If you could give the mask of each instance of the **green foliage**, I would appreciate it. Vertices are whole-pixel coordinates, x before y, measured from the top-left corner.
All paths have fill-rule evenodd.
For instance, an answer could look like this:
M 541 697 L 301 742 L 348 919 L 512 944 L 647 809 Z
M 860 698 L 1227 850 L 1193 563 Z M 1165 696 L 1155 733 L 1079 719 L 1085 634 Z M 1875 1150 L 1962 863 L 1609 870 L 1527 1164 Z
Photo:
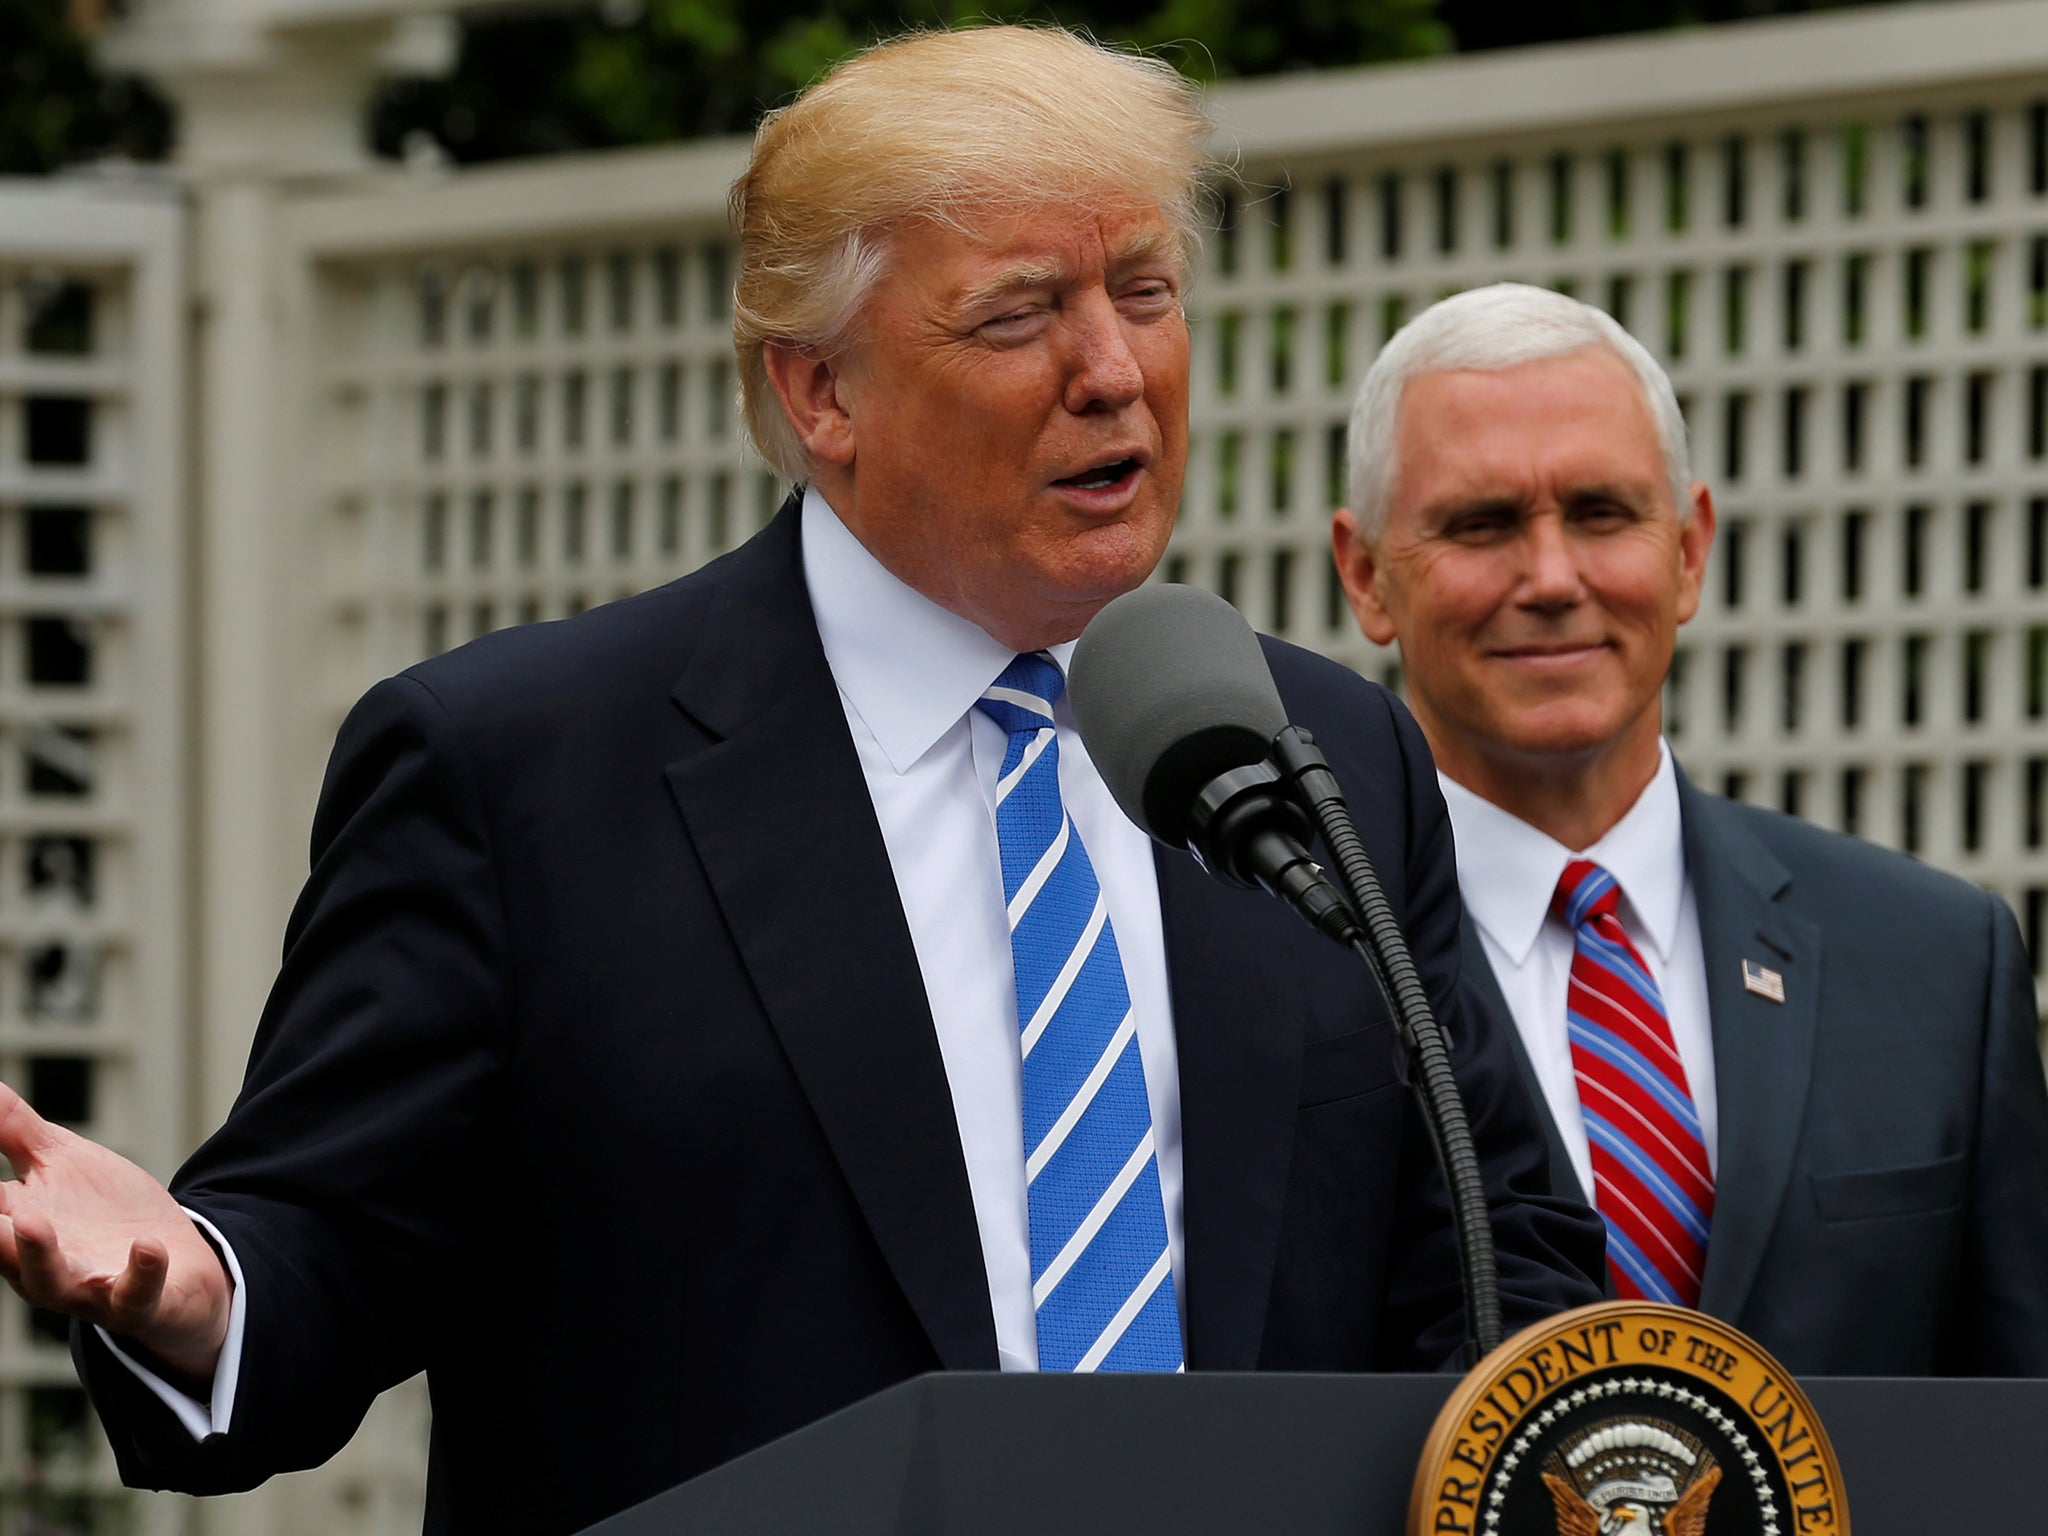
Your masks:
M 41 175 L 82 160 L 115 154 L 141 159 L 160 158 L 168 142 L 169 118 L 162 101 L 138 82 L 102 76 L 93 65 L 86 43 L 68 26 L 62 0 L 0 0 L 0 175 Z
M 461 62 L 450 80 L 399 85 L 387 92 L 375 116 L 375 140 L 386 153 L 399 152 L 411 134 L 426 133 L 462 162 L 571 148 L 663 141 L 695 134 L 746 131 L 767 108 L 790 98 L 837 62 L 874 41 L 912 29 L 999 21 L 1055 23 L 1083 29 L 1105 40 L 1163 50 L 1193 77 L 1206 80 L 1328 65 L 1428 56 L 1452 46 L 1434 0 L 1275 0 L 1253 8 L 1231 0 L 926 0 L 908 5 L 846 0 L 644 0 L 644 8 L 608 7 L 593 13 L 477 17 L 469 23 Z
M 1461 52 L 1752 19 L 1884 2 L 1880 0 L 1547 0 L 1544 4 L 1508 5 L 1496 0 L 1441 0 L 1441 14 L 1458 40 Z
M 1830 7 L 1849 0 L 1552 0 L 1549 4 L 1506 6 L 1488 0 L 850 0 L 554 0 L 547 8 L 488 12 L 467 18 L 459 66 L 446 80 L 397 82 L 382 91 L 371 115 L 371 140 L 383 154 L 398 154 L 420 134 L 465 162 L 740 132 L 854 50 L 910 28 L 966 25 L 991 20 L 1060 23 L 1105 39 L 1159 50 L 1201 81 L 1428 56 L 1457 47 L 1466 50 Z M 171 113 L 145 84 L 104 76 L 65 19 L 65 0 L 0 0 L 0 174 L 37 174 L 108 154 L 160 159 L 171 140 Z

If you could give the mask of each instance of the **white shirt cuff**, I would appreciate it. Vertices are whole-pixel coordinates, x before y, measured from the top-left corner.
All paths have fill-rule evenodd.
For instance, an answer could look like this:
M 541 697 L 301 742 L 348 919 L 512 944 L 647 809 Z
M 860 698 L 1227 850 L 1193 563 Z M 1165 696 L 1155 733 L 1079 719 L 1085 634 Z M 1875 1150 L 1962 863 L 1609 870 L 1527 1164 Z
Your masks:
M 232 1284 L 228 1330 L 215 1371 L 210 1404 L 204 1404 L 177 1389 L 137 1362 L 102 1328 L 94 1328 L 116 1359 L 169 1408 L 196 1442 L 228 1430 L 237 1386 L 246 1319 L 246 1294 L 242 1272 L 232 1247 L 214 1225 L 199 1213 L 186 1209 L 186 1214 L 211 1237 L 227 1268 Z

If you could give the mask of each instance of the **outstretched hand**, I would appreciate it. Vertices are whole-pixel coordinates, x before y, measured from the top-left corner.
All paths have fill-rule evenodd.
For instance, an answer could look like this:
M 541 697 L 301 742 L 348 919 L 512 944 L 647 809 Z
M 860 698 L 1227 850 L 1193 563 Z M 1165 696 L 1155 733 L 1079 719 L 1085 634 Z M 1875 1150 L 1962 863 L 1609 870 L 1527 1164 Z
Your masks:
M 232 1284 L 216 1252 L 166 1189 L 140 1167 L 102 1146 L 43 1119 L 12 1089 L 0 1082 L 0 1151 L 12 1164 L 18 1178 L 0 1183 L 0 1273 L 30 1304 L 76 1317 L 136 1342 L 184 1386 L 206 1389 L 226 1336 Z

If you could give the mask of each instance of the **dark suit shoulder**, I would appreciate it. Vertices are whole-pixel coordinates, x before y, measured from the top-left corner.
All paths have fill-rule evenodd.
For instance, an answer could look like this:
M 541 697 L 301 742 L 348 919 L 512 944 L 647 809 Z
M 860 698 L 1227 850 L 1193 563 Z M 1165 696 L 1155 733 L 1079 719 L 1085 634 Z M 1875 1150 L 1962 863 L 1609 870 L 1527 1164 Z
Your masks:
M 1695 791 L 1694 813 L 1703 815 L 1716 838 L 1734 829 L 1749 834 L 1782 864 L 1790 882 L 1785 897 L 1797 908 L 1822 900 L 1860 908 L 1911 909 L 1916 916 L 1947 912 L 1959 919 L 1979 920 L 1987 904 L 1995 899 L 1965 879 L 1932 867 L 1908 855 L 1771 810 Z
M 664 695 L 681 672 L 690 638 L 709 616 L 718 592 L 718 567 L 711 566 L 656 588 L 602 605 L 566 619 L 518 625 L 490 633 L 408 668 L 402 675 L 417 681 L 458 716 L 478 712 L 491 717 L 547 712 L 588 698 L 593 688 L 611 697 L 642 692 Z
M 1383 686 L 1326 657 L 1275 637 L 1260 635 L 1260 641 L 1292 723 L 1310 730 L 1327 749 L 1333 744 L 1323 738 L 1332 733 L 1345 737 L 1389 732 L 1401 735 L 1410 718 L 1400 700 Z
M 330 761 L 315 830 L 317 844 L 330 798 L 347 804 L 378 782 L 403 755 L 418 748 L 442 763 L 459 764 L 458 780 L 489 801 L 506 792 L 567 808 L 573 795 L 622 775 L 655 772 L 704 739 L 676 705 L 677 686 L 693 656 L 722 625 L 725 581 L 720 562 L 662 586 L 556 621 L 520 625 L 486 634 L 377 683 L 359 700 L 340 729 Z
M 1431 821 L 1444 821 L 1434 762 L 1420 728 L 1401 699 L 1385 687 L 1324 656 L 1269 636 L 1260 637 L 1291 723 L 1307 729 L 1330 758 L 1351 795 L 1388 793 L 1398 786 L 1400 803 L 1427 802 Z
M 1351 669 L 1318 653 L 1270 635 L 1260 634 L 1259 639 L 1270 669 L 1285 696 L 1298 692 L 1305 696 L 1362 699 L 1376 696 L 1392 698 L 1381 685 L 1364 678 Z
M 403 717 L 420 708 L 443 719 L 479 766 L 494 763 L 528 780 L 543 779 L 541 759 L 564 765 L 607 748 L 641 761 L 668 762 L 700 736 L 676 706 L 690 692 L 696 704 L 730 708 L 731 702 L 772 700 L 809 681 L 824 665 L 802 576 L 797 517 L 789 508 L 741 547 L 682 578 L 565 619 L 495 631 L 414 666 L 370 692 L 357 715 L 374 720 L 393 708 Z

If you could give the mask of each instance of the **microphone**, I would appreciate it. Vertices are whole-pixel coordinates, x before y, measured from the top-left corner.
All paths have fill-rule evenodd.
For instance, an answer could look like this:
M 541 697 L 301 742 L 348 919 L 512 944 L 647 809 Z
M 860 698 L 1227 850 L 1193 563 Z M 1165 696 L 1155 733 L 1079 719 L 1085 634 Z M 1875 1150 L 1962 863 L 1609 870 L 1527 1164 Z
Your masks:
M 1127 816 L 1157 841 L 1192 853 L 1205 870 L 1230 885 L 1262 888 L 1283 900 L 1327 936 L 1348 946 L 1361 934 L 1358 918 L 1307 851 L 1314 828 L 1269 757 L 1275 737 L 1288 729 L 1286 713 L 1256 636 L 1233 607 L 1209 592 L 1186 585 L 1142 587 L 1109 603 L 1084 630 L 1069 667 L 1068 696 L 1077 728 L 1102 778 Z
M 1468 1368 L 1499 1344 L 1503 1331 L 1499 1284 L 1483 1175 L 1452 1066 L 1451 1050 L 1334 775 L 1309 733 L 1290 724 L 1258 639 L 1231 604 L 1199 588 L 1165 585 L 1139 588 L 1106 604 L 1084 631 L 1070 663 L 1067 692 L 1077 728 L 1097 769 L 1125 814 L 1158 842 L 1191 852 L 1205 870 L 1229 884 L 1265 888 L 1364 961 L 1386 1003 L 1414 1069 L 1413 1079 L 1446 1177 L 1466 1296 Z M 1318 832 L 1332 852 L 1350 901 L 1331 884 L 1307 849 Z

